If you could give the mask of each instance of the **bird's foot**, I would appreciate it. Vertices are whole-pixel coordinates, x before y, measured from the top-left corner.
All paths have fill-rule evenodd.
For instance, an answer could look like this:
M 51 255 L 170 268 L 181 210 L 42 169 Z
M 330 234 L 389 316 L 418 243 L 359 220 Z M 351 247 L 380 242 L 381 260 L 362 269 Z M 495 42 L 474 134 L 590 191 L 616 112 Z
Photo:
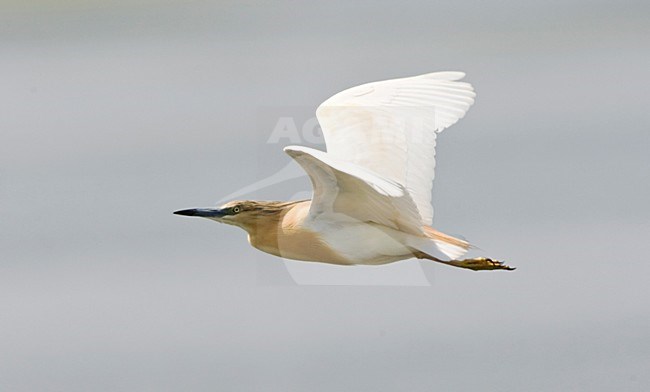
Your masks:
M 453 260 L 446 263 L 457 267 L 469 269 L 476 271 L 483 270 L 514 270 L 515 268 L 506 265 L 499 261 L 488 258 L 479 257 L 479 258 L 466 259 L 462 260 Z

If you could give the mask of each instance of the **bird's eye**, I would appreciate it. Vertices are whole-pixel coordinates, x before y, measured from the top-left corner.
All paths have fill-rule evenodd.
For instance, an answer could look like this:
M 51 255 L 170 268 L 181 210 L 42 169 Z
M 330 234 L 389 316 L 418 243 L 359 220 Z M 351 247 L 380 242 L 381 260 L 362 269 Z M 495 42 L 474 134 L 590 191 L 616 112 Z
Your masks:
M 233 207 L 232 211 L 235 213 L 239 213 L 241 210 L 242 209 L 238 206 L 234 206 L 236 207 Z

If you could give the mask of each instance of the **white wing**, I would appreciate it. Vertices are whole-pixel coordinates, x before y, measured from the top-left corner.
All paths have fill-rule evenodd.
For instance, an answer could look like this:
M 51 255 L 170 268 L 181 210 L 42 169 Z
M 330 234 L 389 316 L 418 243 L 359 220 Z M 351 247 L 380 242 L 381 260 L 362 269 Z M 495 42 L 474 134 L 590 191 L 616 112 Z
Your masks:
M 458 122 L 474 101 L 475 94 L 471 84 L 457 81 L 465 76 L 463 72 L 438 72 L 413 77 L 369 83 L 348 89 L 333 96 L 319 106 L 317 116 L 323 131 L 327 147 L 327 156 L 340 161 L 352 163 L 370 170 L 381 177 L 399 184 L 406 188 L 418 210 L 421 224 L 432 225 L 433 209 L 431 205 L 431 192 L 434 175 L 436 133 Z
M 313 197 L 310 210 L 311 217 L 316 220 L 321 216 L 337 215 L 339 221 L 350 219 L 356 221 L 373 222 L 405 232 L 422 235 L 422 227 L 417 208 L 403 186 L 391 180 L 383 178 L 363 167 L 334 159 L 324 152 L 301 146 L 289 146 L 283 150 L 299 163 L 309 176 L 313 187 Z

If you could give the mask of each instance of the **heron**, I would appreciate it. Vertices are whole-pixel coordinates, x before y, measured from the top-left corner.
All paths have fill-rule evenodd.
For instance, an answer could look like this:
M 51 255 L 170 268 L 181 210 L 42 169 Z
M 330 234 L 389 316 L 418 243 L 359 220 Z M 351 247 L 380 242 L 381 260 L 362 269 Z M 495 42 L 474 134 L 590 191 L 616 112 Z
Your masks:
M 283 150 L 299 164 L 309 177 L 313 190 L 311 200 L 279 201 L 234 200 L 217 207 L 185 209 L 173 212 L 178 215 L 200 217 L 239 227 L 247 232 L 250 245 L 264 252 L 287 259 L 343 265 L 381 265 L 411 258 L 423 259 L 472 270 L 514 270 L 502 262 L 484 257 L 459 259 L 473 246 L 464 239 L 446 234 L 433 228 L 432 186 L 434 178 L 436 135 L 462 118 L 473 103 L 476 95 L 471 84 L 462 81 L 465 73 L 446 71 L 368 83 L 347 89 L 332 96 L 317 108 L 316 115 L 325 140 L 326 152 L 302 146 L 288 146 Z

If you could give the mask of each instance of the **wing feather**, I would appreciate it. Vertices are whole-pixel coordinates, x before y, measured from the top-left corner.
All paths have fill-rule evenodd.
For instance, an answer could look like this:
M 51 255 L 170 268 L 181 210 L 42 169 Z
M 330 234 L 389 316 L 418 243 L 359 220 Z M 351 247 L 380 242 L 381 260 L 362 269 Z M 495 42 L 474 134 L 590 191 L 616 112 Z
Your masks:
M 310 177 L 313 189 L 313 195 L 310 210 L 310 217 L 315 220 L 336 215 L 337 221 L 351 220 L 365 222 L 373 222 L 405 232 L 419 235 L 423 234 L 419 216 L 417 208 L 404 187 L 400 184 L 382 177 L 363 167 L 334 159 L 324 152 L 305 147 L 295 146 L 289 146 L 284 149 L 286 153 L 299 163 Z
M 327 147 L 327 156 L 341 162 L 346 162 L 368 169 L 376 175 L 401 185 L 408 192 L 418 211 L 421 224 L 431 225 L 433 216 L 431 201 L 432 182 L 434 177 L 436 133 L 452 125 L 462 118 L 473 103 L 476 95 L 471 84 L 458 81 L 466 75 L 461 72 L 437 72 L 418 76 L 370 83 L 350 88 L 333 96 L 321 104 L 317 110 L 317 117 L 322 128 Z

